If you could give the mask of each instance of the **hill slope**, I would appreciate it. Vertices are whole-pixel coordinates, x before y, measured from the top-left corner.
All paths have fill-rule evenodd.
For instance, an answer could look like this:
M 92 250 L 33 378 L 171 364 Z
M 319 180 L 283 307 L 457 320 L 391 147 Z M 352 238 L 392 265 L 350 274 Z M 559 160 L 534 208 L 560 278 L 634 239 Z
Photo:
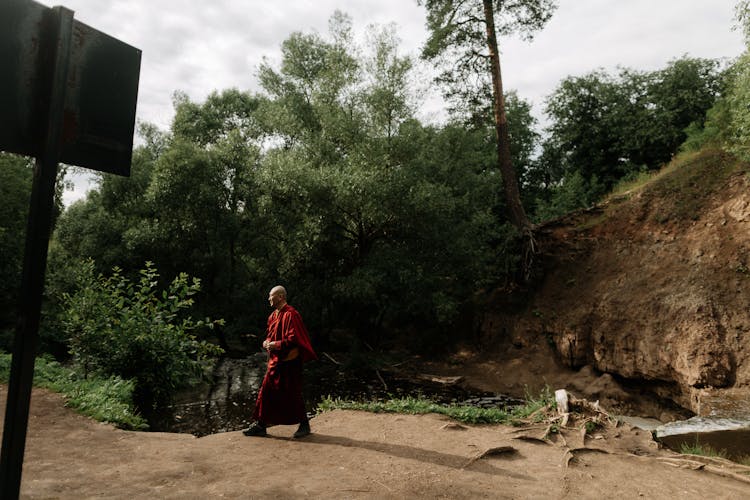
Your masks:
M 538 236 L 541 252 L 541 276 L 522 299 L 494 296 L 481 325 L 483 344 L 494 345 L 499 356 L 510 356 L 522 349 L 545 353 L 545 344 L 550 344 L 560 363 L 574 370 L 588 365 L 625 383 L 635 382 L 699 414 L 706 414 L 718 388 L 740 390 L 750 386 L 750 167 L 721 151 L 707 151 L 680 157 L 646 183 L 591 209 L 573 214 L 539 227 Z

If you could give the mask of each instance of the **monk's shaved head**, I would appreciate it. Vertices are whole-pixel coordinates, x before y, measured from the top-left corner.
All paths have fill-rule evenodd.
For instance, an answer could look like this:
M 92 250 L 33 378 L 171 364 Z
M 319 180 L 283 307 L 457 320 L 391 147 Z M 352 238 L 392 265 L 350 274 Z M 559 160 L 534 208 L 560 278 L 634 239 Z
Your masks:
M 287 295 L 287 293 L 284 287 L 280 285 L 276 285 L 278 286 L 273 287 L 270 292 L 270 295 L 278 296 L 283 298 L 286 299 Z

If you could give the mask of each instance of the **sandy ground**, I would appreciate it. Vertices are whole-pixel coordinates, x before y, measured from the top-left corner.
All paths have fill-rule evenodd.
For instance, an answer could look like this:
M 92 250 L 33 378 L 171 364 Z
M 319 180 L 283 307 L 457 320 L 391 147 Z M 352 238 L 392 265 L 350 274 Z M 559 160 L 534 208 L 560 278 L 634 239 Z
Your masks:
M 546 443 L 538 439 L 545 432 L 541 427 L 517 428 L 495 425 L 462 427 L 439 415 L 402 415 L 339 411 L 321 414 L 312 420 L 313 434 L 301 440 L 290 439 L 295 427 L 273 427 L 266 438 L 247 438 L 237 431 L 198 438 L 184 434 L 128 432 L 86 418 L 65 407 L 63 397 L 45 390 L 34 389 L 21 494 L 22 498 L 389 498 L 696 498 L 750 498 L 750 470 L 717 459 L 704 464 L 659 448 L 644 431 L 617 426 L 585 438 L 573 427 Z M 0 387 L 0 397 L 4 407 L 8 388 Z M 499 453 L 476 458 L 495 448 Z

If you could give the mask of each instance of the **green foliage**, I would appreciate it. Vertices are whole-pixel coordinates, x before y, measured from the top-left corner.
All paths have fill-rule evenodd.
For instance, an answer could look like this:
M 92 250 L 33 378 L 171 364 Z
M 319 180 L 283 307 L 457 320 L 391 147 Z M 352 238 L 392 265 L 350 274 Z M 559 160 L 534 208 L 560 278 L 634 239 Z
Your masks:
M 529 391 L 528 387 L 525 388 L 525 405 L 514 408 L 513 413 L 515 418 L 525 419 L 536 414 L 538 419 L 544 419 L 544 414 L 538 411 L 545 407 L 556 407 L 556 402 L 554 394 L 551 388 L 546 384 L 537 395 L 534 394 Z
M 717 148 L 724 147 L 730 142 L 732 113 L 730 108 L 729 100 L 725 95 L 716 100 L 716 104 L 706 112 L 706 117 L 703 125 L 697 122 L 693 122 L 685 129 L 686 139 L 680 147 L 680 152 L 695 152 L 699 151 L 703 148 Z
M 495 162 L 500 175 L 505 204 L 505 212 L 500 220 L 508 220 L 527 237 L 530 224 L 521 199 L 519 180 L 523 175 L 523 170 L 513 164 L 513 154 L 520 151 L 511 151 L 511 137 L 501 74 L 500 50 L 497 37 L 517 34 L 528 40 L 548 22 L 556 8 L 555 0 L 522 0 L 510 3 L 483 1 L 425 0 L 417 2 L 425 5 L 427 13 L 427 26 L 429 37 L 422 51 L 422 58 L 437 64 L 442 71 L 435 81 L 442 86 L 445 98 L 451 102 L 454 116 L 469 116 L 471 121 L 482 123 L 482 116 L 491 116 L 494 135 L 492 142 L 496 148 Z M 521 144 L 520 136 L 516 136 L 516 145 Z
M 426 7 L 428 38 L 422 52 L 423 58 L 439 65 L 443 71 L 438 80 L 444 87 L 446 96 L 453 101 L 454 109 L 458 110 L 468 104 L 485 102 L 487 89 L 491 89 L 491 76 L 487 59 L 487 35 L 483 2 L 479 0 L 464 1 L 448 0 L 418 0 Z M 523 0 L 514 2 L 493 2 L 494 25 L 499 36 L 519 35 L 528 41 L 547 24 L 556 9 L 556 2 L 552 0 Z
M 735 6 L 735 17 L 738 23 L 738 27 L 742 30 L 745 39 L 745 43 L 748 48 L 750 48 L 750 0 L 739 0 Z
M 295 33 L 282 43 L 280 64 L 265 62 L 258 71 L 263 94 L 253 95 L 233 90 L 212 93 L 203 103 L 193 103 L 184 94 L 175 94 L 175 118 L 170 131 L 163 133 L 147 126 L 140 129 L 146 143 L 135 151 L 131 181 L 103 175 L 98 189 L 66 211 L 56 232 L 50 256 L 56 264 L 50 275 L 55 291 L 72 293 L 71 268 L 63 263 L 91 257 L 99 274 L 119 265 L 122 275 L 134 280 L 141 262 L 154 261 L 164 277 L 160 285 L 183 270 L 203 279 L 205 298 L 198 306 L 202 315 L 225 317 L 228 327 L 211 330 L 223 347 L 236 349 L 250 325 L 262 325 L 267 313 L 261 291 L 277 283 L 287 284 L 313 335 L 343 328 L 370 343 L 397 341 L 407 334 L 411 349 L 439 348 L 458 338 L 455 328 L 477 289 L 508 279 L 516 267 L 518 235 L 509 225 L 499 224 L 504 208 L 499 192 L 492 132 L 486 120 L 469 129 L 455 122 L 440 128 L 423 126 L 412 116 L 418 100 L 413 84 L 412 60 L 399 54 L 398 39 L 392 27 L 370 29 L 365 47 L 355 42 L 349 17 L 336 12 L 328 35 Z M 530 164 L 536 141 L 529 103 L 509 92 L 508 117 L 519 166 Z
M 516 424 L 521 420 L 527 418 L 543 407 L 552 404 L 553 398 L 548 388 L 537 397 L 529 397 L 526 404 L 508 409 L 490 408 L 462 405 L 448 405 L 438 404 L 422 397 L 415 397 L 395 398 L 384 401 L 358 402 L 346 401 L 337 398 L 325 397 L 318 406 L 319 411 L 330 411 L 336 409 L 358 410 L 378 413 L 383 412 L 387 413 L 420 414 L 432 413 L 441 414 L 462 422 L 474 424 Z
M 541 221 L 553 219 L 575 210 L 591 206 L 603 193 L 604 189 L 594 174 L 588 182 L 579 171 L 577 171 L 564 179 L 561 184 L 550 189 L 546 199 L 538 197 L 535 212 L 535 219 Z
M 545 151 L 545 155 L 560 159 L 563 168 L 559 171 L 566 177 L 579 171 L 586 180 L 595 175 L 607 190 L 621 178 L 643 168 L 656 169 L 670 160 L 687 137 L 696 138 L 696 131 L 703 128 L 707 110 L 713 106 L 722 86 L 717 61 L 684 57 L 672 61 L 663 69 L 652 72 L 639 72 L 622 68 L 616 77 L 601 71 L 596 71 L 583 76 L 565 78 L 546 102 L 546 112 L 553 122 L 550 128 L 551 137 L 545 146 L 558 152 Z
M 492 161 L 484 135 L 449 128 L 443 131 L 422 127 L 411 116 L 412 95 L 406 93 L 411 62 L 397 54 L 396 40 L 391 30 L 374 31 L 371 56 L 352 44 L 347 18 L 334 16 L 332 41 L 316 35 L 295 35 L 284 43 L 281 67 L 263 66 L 260 80 L 273 102 L 275 112 L 270 125 L 285 147 L 268 151 L 257 172 L 260 214 L 276 242 L 268 242 L 277 258 L 275 266 L 285 278 L 315 292 L 312 310 L 331 310 L 336 303 L 338 324 L 355 329 L 372 342 L 386 324 L 408 326 L 400 321 L 446 326 L 456 318 L 460 303 L 480 280 L 493 280 L 493 256 L 487 243 L 504 235 L 507 228 L 493 228 L 492 215 L 497 198 L 485 186 L 493 182 L 485 161 Z
M 702 444 L 697 441 L 693 444 L 687 443 L 682 443 L 680 447 L 680 453 L 711 457 L 727 458 L 727 454 L 725 450 L 717 450 L 708 445 Z
M 27 159 L 4 153 L 0 153 L 0 223 L 0 348 L 9 348 L 15 322 L 16 302 L 20 285 L 26 227 L 26 219 L 31 189 L 32 169 Z
M 210 328 L 223 321 L 196 320 L 184 315 L 193 305 L 193 296 L 201 289 L 198 279 L 189 280 L 186 274 L 179 274 L 161 294 L 157 286 L 158 274 L 150 262 L 140 273 L 140 281 L 132 282 L 121 274 L 116 267 L 110 277 L 95 275 L 93 263 L 88 261 L 79 268 L 77 292 L 66 295 L 62 323 L 70 340 L 70 348 L 75 360 L 88 372 L 94 370 L 107 375 L 114 375 L 135 381 L 136 396 L 141 404 L 153 404 L 167 402 L 176 389 L 188 385 L 202 374 L 201 360 L 221 352 L 219 348 L 195 338 L 193 332 L 203 328 Z
M 746 160 L 750 159 L 750 111 L 746 104 L 750 98 L 750 51 L 746 51 L 737 61 L 731 69 L 730 89 L 726 98 L 726 104 L 729 116 L 727 149 Z
M 315 338 L 343 329 L 370 343 L 406 340 L 420 351 L 439 347 L 467 332 L 475 292 L 511 280 L 520 259 L 519 233 L 507 222 L 510 205 L 499 188 L 504 180 L 498 168 L 483 2 L 425 1 L 430 39 L 422 54 L 444 71 L 443 82 L 456 99 L 454 121 L 440 126 L 423 126 L 413 115 L 419 104 L 411 58 L 399 53 L 399 41 L 392 27 L 372 28 L 364 44 L 357 43 L 350 17 L 337 11 L 331 18 L 329 34 L 293 33 L 282 43 L 278 65 L 267 58 L 257 72 L 261 91 L 257 94 L 231 89 L 213 92 L 202 102 L 192 102 L 182 92 L 174 95 L 175 119 L 167 132 L 145 124 L 139 131 L 145 142 L 135 150 L 130 180 L 102 174 L 98 188 L 62 215 L 50 247 L 48 296 L 78 293 L 74 280 L 77 258 L 93 258 L 96 273 L 104 273 L 119 265 L 121 276 L 138 281 L 141 263 L 152 260 L 161 273 L 160 287 L 183 271 L 202 279 L 204 299 L 194 307 L 196 316 L 226 317 L 226 327 L 192 332 L 200 339 L 215 338 L 225 349 L 244 349 L 242 333 L 262 325 L 267 312 L 262 293 L 276 283 L 286 284 Z M 542 148 L 530 104 L 513 92 L 504 92 L 511 151 L 525 206 L 541 221 L 591 204 L 619 180 L 657 167 L 672 156 L 682 137 L 691 138 L 690 149 L 723 140 L 743 94 L 725 95 L 704 120 L 703 113 L 717 94 L 716 62 L 684 57 L 653 73 L 620 70 L 615 77 L 599 72 L 563 81 L 548 103 L 553 126 Z M 497 34 L 531 36 L 551 18 L 556 1 L 526 0 L 518 2 L 493 2 Z
M 78 370 L 66 367 L 49 358 L 39 357 L 35 360 L 34 377 L 34 385 L 62 393 L 66 398 L 66 405 L 85 415 L 100 421 L 112 423 L 124 429 L 143 430 L 148 428 L 146 421 L 133 410 L 132 395 L 134 387 L 133 382 L 116 376 L 104 377 L 92 376 L 84 377 Z M 0 381 L 7 383 L 10 375 L 11 355 L 0 351 Z

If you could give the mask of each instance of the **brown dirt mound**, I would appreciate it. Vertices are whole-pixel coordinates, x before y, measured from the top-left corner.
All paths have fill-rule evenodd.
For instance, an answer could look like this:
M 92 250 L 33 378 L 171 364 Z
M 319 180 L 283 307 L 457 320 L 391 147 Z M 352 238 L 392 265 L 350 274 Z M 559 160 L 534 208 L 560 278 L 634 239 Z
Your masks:
M 598 377 L 570 390 L 588 391 L 587 398 L 599 392 L 626 411 L 636 410 L 642 398 L 618 394 L 617 384 L 633 382 L 698 414 L 709 414 L 717 390 L 750 388 L 750 187 L 749 166 L 722 152 L 706 151 L 678 159 L 647 185 L 616 197 L 590 210 L 579 212 L 540 227 L 537 233 L 543 270 L 533 288 L 510 296 L 501 290 L 492 297 L 482 322 L 480 343 L 488 352 L 485 360 L 502 365 L 504 378 L 514 381 L 512 360 L 540 362 L 549 353 L 559 366 L 538 367 L 539 377 L 561 375 L 561 367 L 578 371 L 587 367 Z M 601 379 L 602 373 L 615 378 Z

